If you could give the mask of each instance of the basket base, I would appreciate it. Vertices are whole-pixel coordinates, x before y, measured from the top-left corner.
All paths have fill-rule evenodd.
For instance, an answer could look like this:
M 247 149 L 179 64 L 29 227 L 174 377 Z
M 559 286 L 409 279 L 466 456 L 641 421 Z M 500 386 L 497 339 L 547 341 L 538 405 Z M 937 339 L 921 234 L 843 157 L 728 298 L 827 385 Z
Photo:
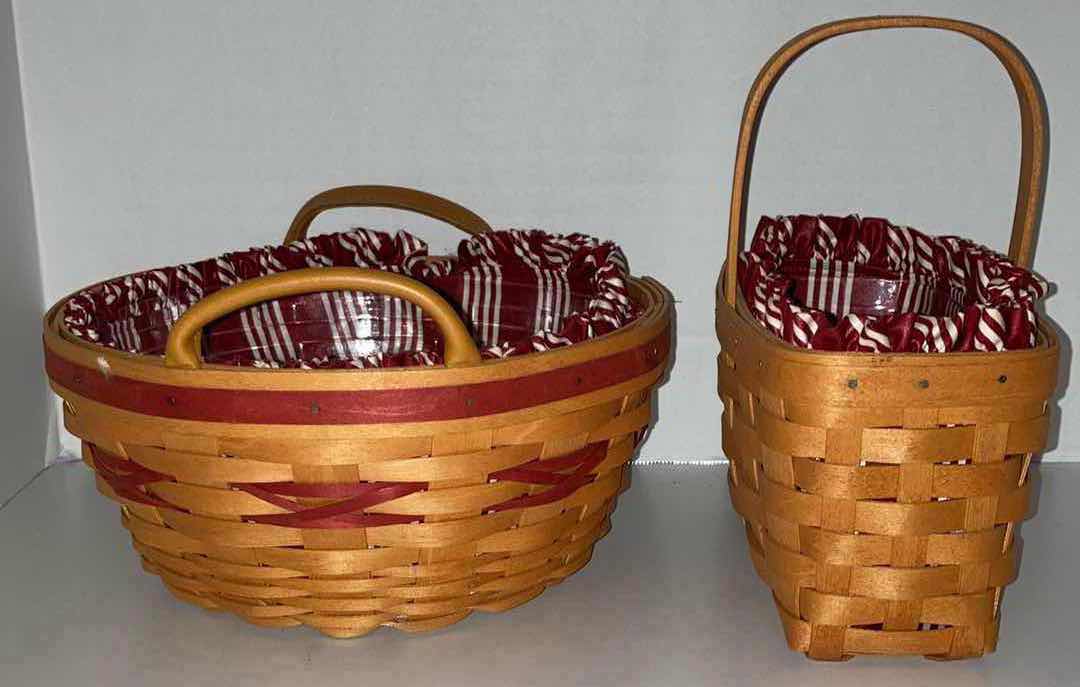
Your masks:
M 917 656 L 936 661 L 950 661 L 977 658 L 996 650 L 1000 615 L 982 627 L 945 627 L 934 629 L 898 630 L 845 626 L 829 626 L 809 623 L 788 613 L 774 595 L 774 599 L 789 647 L 804 654 L 812 660 L 832 662 L 846 661 L 858 656 Z
M 610 530 L 610 517 L 605 515 L 596 526 L 579 538 L 556 542 L 542 555 L 533 554 L 530 568 L 512 575 L 472 575 L 464 579 L 428 581 L 422 587 L 411 581 L 372 577 L 349 579 L 339 578 L 344 588 L 353 583 L 371 584 L 372 591 L 357 593 L 337 591 L 313 596 L 275 585 L 290 582 L 267 579 L 256 582 L 254 575 L 242 581 L 209 575 L 202 556 L 175 556 L 133 538 L 134 549 L 140 554 L 143 570 L 159 577 L 167 590 L 178 600 L 215 612 L 228 612 L 253 625 L 277 629 L 308 626 L 329 637 L 347 639 L 364 636 L 381 627 L 387 627 L 413 634 L 438 630 L 460 622 L 476 611 L 495 613 L 510 610 L 540 596 L 545 590 L 581 569 L 590 561 L 595 543 Z M 446 589 L 426 591 L 424 586 Z

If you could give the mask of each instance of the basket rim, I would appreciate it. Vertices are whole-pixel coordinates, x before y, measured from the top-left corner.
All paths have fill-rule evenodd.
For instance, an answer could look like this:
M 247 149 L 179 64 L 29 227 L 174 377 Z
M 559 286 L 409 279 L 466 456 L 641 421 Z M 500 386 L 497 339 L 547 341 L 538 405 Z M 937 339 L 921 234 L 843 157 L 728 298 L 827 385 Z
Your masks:
M 1055 323 L 1047 316 L 1040 313 L 1038 320 L 1039 338 L 1034 348 L 999 351 L 963 351 L 939 353 L 899 352 L 828 351 L 798 348 L 773 336 L 750 314 L 741 290 L 737 295 L 735 308 L 729 307 L 723 295 L 726 264 L 718 278 L 715 291 L 716 303 L 715 307 L 717 336 L 722 342 L 721 323 L 722 317 L 735 317 L 754 334 L 758 345 L 767 348 L 769 355 L 799 363 L 826 366 L 850 366 L 854 364 L 863 367 L 898 366 L 917 366 L 921 367 L 983 365 L 989 360 L 1000 360 L 1007 358 L 1015 361 L 1048 357 L 1058 358 L 1060 347 Z
M 356 390 L 459 386 L 467 384 L 507 380 L 580 364 L 638 347 L 653 340 L 669 326 L 674 299 L 670 291 L 654 278 L 629 276 L 628 281 L 632 297 L 644 306 L 641 316 L 618 330 L 571 346 L 451 367 L 444 365 L 391 368 L 339 369 L 277 369 L 208 364 L 194 370 L 165 367 L 164 357 L 124 352 L 77 338 L 65 328 L 61 314 L 63 306 L 75 293 L 60 298 L 46 313 L 43 320 L 43 339 L 47 354 L 82 367 L 135 380 L 181 387 L 216 388 L 235 388 L 288 391 L 327 390 Z

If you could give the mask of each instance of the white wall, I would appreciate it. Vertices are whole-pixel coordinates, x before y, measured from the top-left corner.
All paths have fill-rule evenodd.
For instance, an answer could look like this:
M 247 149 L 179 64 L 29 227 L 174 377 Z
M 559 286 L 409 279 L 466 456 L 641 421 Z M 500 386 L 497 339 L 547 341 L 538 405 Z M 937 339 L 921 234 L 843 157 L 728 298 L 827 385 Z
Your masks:
M 10 1 L 0 0 L 0 241 L 0 347 L 0 450 L 0 504 L 9 498 L 44 466 L 47 453 L 55 453 L 56 430 L 41 368 L 41 316 L 43 301 L 21 94 L 16 41 Z
M 661 395 L 661 421 L 643 452 L 650 458 L 707 458 L 719 455 L 719 405 L 714 389 L 713 283 L 722 257 L 733 150 L 743 100 L 758 67 L 781 42 L 818 21 L 865 13 L 868 3 L 859 1 L 547 2 L 184 2 L 16 0 L 48 301 L 105 276 L 279 240 L 292 214 L 308 194 L 344 183 L 389 183 L 419 187 L 461 201 L 497 224 L 584 231 L 621 241 L 636 272 L 660 277 L 679 298 L 677 368 Z M 1007 78 L 988 52 L 963 37 L 912 31 L 841 38 L 812 52 L 789 73 L 774 95 L 761 132 L 751 213 L 860 211 L 941 233 L 961 233 L 1002 248 L 1007 245 L 1018 155 L 1017 112 Z M 874 11 L 945 14 L 987 24 L 1015 40 L 1041 76 L 1053 120 L 1049 189 L 1036 267 L 1058 286 L 1047 309 L 1066 330 L 1080 323 L 1080 272 L 1075 266 L 1080 195 L 1076 29 L 1080 5 L 1074 2 L 878 1 Z M 1054 459 L 1080 457 L 1080 402 L 1061 403 L 1066 419 Z M 425 225 L 423 234 L 445 237 L 445 230 Z

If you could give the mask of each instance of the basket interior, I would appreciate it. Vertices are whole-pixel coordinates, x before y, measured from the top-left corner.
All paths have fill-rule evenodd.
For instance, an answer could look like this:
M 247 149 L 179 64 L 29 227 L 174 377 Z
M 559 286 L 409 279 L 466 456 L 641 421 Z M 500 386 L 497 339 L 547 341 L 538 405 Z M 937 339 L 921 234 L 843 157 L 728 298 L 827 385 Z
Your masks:
M 1046 294 L 1047 285 L 1041 278 L 999 254 L 974 242 L 953 236 L 935 237 L 877 218 L 798 215 L 761 218 L 749 251 L 739 257 L 739 284 L 752 315 L 774 335 L 797 346 L 810 349 L 876 352 L 940 352 L 1009 350 L 1034 347 L 1038 336 L 1034 304 Z
M 560 236 L 538 231 L 498 230 L 462 241 L 455 256 L 429 256 L 426 244 L 405 231 L 394 234 L 362 229 L 314 237 L 285 246 L 252 249 L 193 263 L 145 271 L 98 284 L 73 296 L 64 306 L 64 327 L 77 338 L 131 353 L 162 355 L 171 327 L 187 308 L 205 296 L 250 278 L 307 267 L 356 266 L 404 274 L 431 286 L 454 306 L 486 358 L 499 358 L 574 344 L 612 331 L 631 322 L 639 313 L 627 289 L 627 262 L 618 246 L 579 234 Z M 203 358 L 212 363 L 269 367 L 380 367 L 440 364 L 443 338 L 431 318 L 410 302 L 378 294 L 340 291 L 284 297 L 239 310 L 209 325 L 203 333 Z

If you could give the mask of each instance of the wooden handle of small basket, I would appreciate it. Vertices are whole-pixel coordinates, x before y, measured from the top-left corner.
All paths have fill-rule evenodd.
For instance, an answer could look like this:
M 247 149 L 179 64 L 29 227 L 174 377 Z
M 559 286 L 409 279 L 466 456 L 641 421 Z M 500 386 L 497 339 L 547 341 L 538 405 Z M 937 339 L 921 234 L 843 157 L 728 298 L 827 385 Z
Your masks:
M 308 228 L 317 215 L 327 210 L 345 207 L 382 207 L 409 210 L 450 224 L 471 235 L 487 232 L 492 230 L 485 220 L 470 210 L 447 199 L 417 190 L 401 187 L 373 185 L 359 185 L 334 188 L 318 194 L 306 202 L 296 215 L 285 237 L 285 244 L 305 238 Z
M 878 16 L 841 20 L 814 27 L 790 40 L 775 53 L 761 69 L 747 98 L 740 129 L 731 199 L 724 296 L 729 304 L 735 303 L 737 278 L 737 261 L 746 224 L 746 206 L 754 145 L 764 105 L 774 85 L 788 66 L 811 47 L 836 36 L 862 31 L 897 28 L 930 28 L 957 32 L 972 37 L 992 51 L 1006 69 L 1014 85 L 1019 103 L 1021 126 L 1021 155 L 1019 185 L 1009 252 L 1010 259 L 1023 266 L 1030 267 L 1034 248 L 1035 233 L 1043 200 L 1046 153 L 1046 108 L 1034 74 L 1021 53 L 1002 36 L 976 24 L 941 18 L 913 16 Z
M 325 291 L 348 290 L 384 294 L 410 301 L 431 316 L 445 337 L 445 362 L 449 366 L 481 362 L 481 356 L 465 325 L 448 302 L 428 286 L 403 275 L 377 270 L 347 267 L 299 269 L 248 280 L 217 292 L 198 302 L 184 313 L 171 330 L 166 344 L 165 363 L 168 367 L 196 369 L 201 366 L 200 349 L 201 332 L 205 326 L 230 313 L 251 305 L 280 297 Z

